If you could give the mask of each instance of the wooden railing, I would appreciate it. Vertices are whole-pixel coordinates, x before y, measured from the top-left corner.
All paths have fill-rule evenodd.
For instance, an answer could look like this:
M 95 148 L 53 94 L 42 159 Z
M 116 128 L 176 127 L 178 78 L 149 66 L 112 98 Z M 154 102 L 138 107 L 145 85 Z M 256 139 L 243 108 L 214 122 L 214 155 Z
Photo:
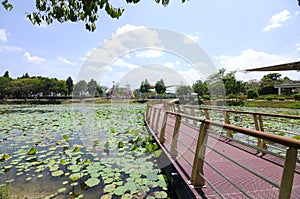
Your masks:
M 168 105 L 169 110 L 179 113 L 183 113 L 189 115 L 200 118 L 204 118 L 210 120 L 223 122 L 227 124 L 231 124 L 237 126 L 245 127 L 259 131 L 266 132 L 272 132 L 272 134 L 281 135 L 285 135 L 289 137 L 296 136 L 300 136 L 300 116 L 298 115 L 276 114 L 272 113 L 256 112 L 248 111 L 232 110 L 228 110 L 223 108 L 209 107 L 194 106 L 186 105 L 177 105 L 172 103 Z M 267 152 L 280 151 L 284 154 L 286 149 L 279 148 L 271 142 L 267 143 L 267 141 L 262 139 L 258 138 L 256 144 L 259 150 L 268 150 L 268 145 L 271 150 Z M 234 138 L 233 131 L 227 129 L 226 136 L 235 140 L 239 140 L 238 135 Z M 287 124 L 290 126 L 290 129 L 286 130 L 280 128 Z M 192 124 L 197 125 L 195 119 Z M 271 124 L 276 125 L 275 129 Z M 300 158 L 300 151 L 297 157 Z
M 228 114 L 231 113 L 235 113 L 238 111 L 233 111 L 208 108 L 204 108 L 205 118 L 201 118 L 185 114 L 176 108 L 171 104 L 158 105 L 152 104 L 153 105 L 148 104 L 146 109 L 145 118 L 146 122 L 158 138 L 160 144 L 170 143 L 170 147 L 167 151 L 171 157 L 176 157 L 178 153 L 177 147 L 180 142 L 179 133 L 189 136 L 186 132 L 181 132 L 180 129 L 183 123 L 186 125 L 191 125 L 191 124 L 186 121 L 192 121 L 192 124 L 195 127 L 200 125 L 196 139 L 197 144 L 195 149 L 186 148 L 186 150 L 190 150 L 194 157 L 193 162 L 189 162 L 192 169 L 189 181 L 195 187 L 200 186 L 204 186 L 206 183 L 210 185 L 221 198 L 225 198 L 219 190 L 215 188 L 213 184 L 205 177 L 203 169 L 204 169 L 203 165 L 206 164 L 212 168 L 217 173 L 221 175 L 230 183 L 248 198 L 252 198 L 253 197 L 234 182 L 232 182 L 228 177 L 223 175 L 222 172 L 212 166 L 209 162 L 205 160 L 205 153 L 207 149 L 212 150 L 216 153 L 266 182 L 279 189 L 278 198 L 286 199 L 290 198 L 292 189 L 295 170 L 296 165 L 299 160 L 297 157 L 298 151 L 300 148 L 300 140 L 293 139 L 264 132 L 262 120 L 262 116 L 289 118 L 299 121 L 300 117 L 296 116 L 278 115 L 274 114 L 246 112 L 239 111 L 238 113 L 249 114 L 253 115 L 255 129 L 252 129 L 231 125 Z M 280 185 L 273 180 L 269 179 L 247 167 L 241 163 L 225 155 L 207 144 L 208 137 L 216 135 L 225 137 L 229 139 L 233 137 L 232 131 L 240 134 L 261 140 L 256 148 L 256 149 L 260 149 L 264 152 L 268 152 L 266 147 L 263 145 L 267 142 L 270 142 L 287 147 L 284 157 L 285 158 Z M 211 121 L 209 115 L 208 110 L 220 111 L 224 114 L 225 122 Z M 171 125 L 173 129 L 172 135 L 166 135 L 166 128 Z M 215 130 L 217 129 L 222 130 L 227 132 L 224 136 Z M 175 123 L 173 126 L 169 122 L 171 117 Z M 193 109 L 193 107 L 184 106 L 187 108 Z M 272 155 L 276 154 L 270 153 Z

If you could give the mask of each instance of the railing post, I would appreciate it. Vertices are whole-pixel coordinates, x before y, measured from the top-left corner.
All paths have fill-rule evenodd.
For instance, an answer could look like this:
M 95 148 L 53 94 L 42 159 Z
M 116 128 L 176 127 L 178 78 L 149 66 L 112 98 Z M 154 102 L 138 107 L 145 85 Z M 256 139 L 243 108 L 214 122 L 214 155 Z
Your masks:
M 205 116 L 207 120 L 210 120 L 208 109 L 204 109 Z
M 163 144 L 165 141 L 165 133 L 167 122 L 168 114 L 166 111 L 164 114 L 162 128 L 160 133 L 159 142 Z
M 157 118 L 156 123 L 155 133 L 158 134 L 158 130 L 160 117 L 161 113 L 161 109 L 158 109 L 158 114 Z
M 150 106 L 147 102 L 146 111 L 145 118 L 148 123 L 149 112 Z
M 230 117 L 228 112 L 226 111 L 224 112 L 225 118 L 225 122 L 226 124 L 230 124 Z M 233 135 L 231 130 L 226 130 L 226 135 L 229 137 L 233 138 Z
M 262 117 L 260 114 L 258 118 L 259 120 L 259 125 L 260 131 L 264 132 L 263 121 Z M 267 150 L 267 146 L 266 141 L 262 139 L 261 142 L 261 148 L 265 149 L 266 150 Z
M 257 114 L 253 114 L 254 124 L 255 124 L 255 128 L 257 131 L 261 131 L 260 130 L 258 119 Z M 262 139 L 258 138 L 257 137 L 258 140 L 257 147 L 262 148 Z
M 179 114 L 176 115 L 174 130 L 173 133 L 171 146 L 170 150 L 170 154 L 172 157 L 176 157 L 178 154 L 177 148 L 178 136 L 180 126 L 181 122 L 181 115 Z
M 191 115 L 194 117 L 196 117 L 196 114 L 194 108 L 191 108 Z M 196 125 L 197 125 L 197 121 L 195 120 L 193 120 L 193 124 Z
M 152 108 L 153 109 L 150 105 L 149 108 L 148 114 L 146 119 L 148 123 L 149 124 L 150 124 L 150 120 L 152 112 Z
M 151 124 L 152 129 L 155 129 L 155 117 L 157 109 L 155 108 L 153 108 L 153 112 Z
M 197 143 L 196 151 L 195 153 L 193 165 L 190 183 L 194 185 L 194 187 L 200 186 L 204 186 L 205 185 L 205 181 L 202 176 L 204 175 L 203 167 L 206 149 L 205 143 L 206 145 L 208 137 L 207 134 L 207 130 L 209 126 L 208 124 L 202 122 L 200 128 Z
M 283 173 L 282 176 L 281 184 L 280 186 L 279 199 L 288 199 L 290 198 L 293 184 L 294 174 L 296 165 L 297 157 L 297 149 L 293 148 L 289 148 L 286 153 L 286 155 Z
M 184 104 L 183 106 L 183 114 L 184 114 L 188 115 L 186 106 Z M 185 121 L 188 122 L 188 120 L 189 119 L 185 118 Z

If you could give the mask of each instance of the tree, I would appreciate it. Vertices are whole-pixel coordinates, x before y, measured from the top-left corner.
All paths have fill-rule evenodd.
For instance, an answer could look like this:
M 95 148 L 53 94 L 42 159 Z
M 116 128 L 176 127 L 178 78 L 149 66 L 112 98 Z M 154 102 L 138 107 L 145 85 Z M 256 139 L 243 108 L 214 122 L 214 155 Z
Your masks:
M 66 81 L 66 83 L 68 94 L 69 95 L 73 92 L 74 86 L 74 84 L 72 78 L 69 76 Z
M 98 95 L 101 96 L 103 96 L 104 90 L 105 89 L 101 86 L 97 85 L 97 86 L 96 90 Z
M 89 94 L 89 95 L 94 96 L 95 96 L 97 87 L 97 82 L 93 79 L 92 79 L 88 82 L 87 86 L 87 90 Z
M 192 92 L 192 88 L 188 85 L 181 85 L 177 87 L 175 95 L 176 94 L 178 97 L 183 96 L 190 95 Z
M 209 94 L 208 91 L 207 85 L 206 82 L 202 82 L 201 80 L 197 80 L 192 86 L 194 92 L 197 93 L 198 97 Z
M 158 81 L 157 81 L 155 85 L 155 90 L 158 94 L 162 94 L 165 93 L 166 89 L 166 87 L 163 80 L 162 79 Z
M 54 20 L 62 23 L 70 21 L 73 22 L 83 21 L 85 24 L 85 28 L 90 31 L 94 31 L 96 28 L 96 22 L 99 17 L 99 10 L 104 11 L 112 18 L 119 18 L 125 10 L 121 7 L 117 8 L 113 7 L 109 0 L 71 0 L 67 1 L 63 0 L 55 0 L 57 1 L 49 0 L 36 0 L 35 2 L 36 10 L 26 16 L 33 24 L 41 25 L 43 23 L 51 24 Z M 3 7 L 7 10 L 13 10 L 13 5 L 7 0 L 2 0 Z M 155 2 L 160 3 L 165 6 L 169 4 L 169 0 L 155 0 Z M 140 2 L 140 0 L 126 0 L 126 3 L 136 3 Z M 186 0 L 182 0 L 183 4 Z
M 147 79 L 145 79 L 145 80 L 141 82 L 140 88 L 140 92 L 144 94 L 145 93 L 149 93 L 150 91 L 151 86 Z
M 3 76 L 4 77 L 0 77 L 0 99 L 3 99 L 4 98 L 8 95 L 10 87 L 11 87 L 10 84 L 10 79 Z
M 270 73 L 268 74 L 263 76 L 263 77 L 260 81 L 260 86 L 258 91 L 260 95 L 273 94 L 277 94 L 277 92 L 278 92 L 276 88 L 274 88 L 274 84 L 280 80 L 281 74 L 277 73 Z
M 74 90 L 75 91 L 73 91 L 75 95 L 80 96 L 84 96 L 86 94 L 87 90 L 87 84 L 85 80 L 80 80 L 76 85 L 75 83 Z
M 3 77 L 7 78 L 11 78 L 9 77 L 9 73 L 10 72 L 6 71 L 3 76 Z
M 251 90 L 253 89 L 249 90 L 248 90 L 247 94 L 247 98 L 249 99 L 253 99 L 258 97 L 259 95 L 257 91 L 255 90 Z

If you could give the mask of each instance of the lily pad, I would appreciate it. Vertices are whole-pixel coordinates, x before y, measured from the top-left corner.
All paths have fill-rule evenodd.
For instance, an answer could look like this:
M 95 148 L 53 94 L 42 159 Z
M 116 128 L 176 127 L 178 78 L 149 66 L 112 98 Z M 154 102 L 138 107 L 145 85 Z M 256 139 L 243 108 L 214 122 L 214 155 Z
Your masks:
M 61 170 L 57 170 L 57 171 L 52 172 L 52 176 L 54 177 L 63 175 L 64 173 L 65 172 Z
M 92 187 L 98 185 L 100 182 L 101 181 L 97 178 L 89 178 L 89 179 L 85 181 L 85 183 L 88 187 Z
M 26 154 L 29 155 L 33 155 L 37 153 L 37 151 L 36 147 L 32 146 L 27 152 Z
M 155 199 L 156 198 L 167 198 L 168 196 L 166 192 L 164 191 L 156 191 L 158 192 L 154 192 Z
M 124 186 L 120 186 L 118 187 L 114 190 L 114 194 L 121 196 L 122 195 L 127 191 L 127 188 Z

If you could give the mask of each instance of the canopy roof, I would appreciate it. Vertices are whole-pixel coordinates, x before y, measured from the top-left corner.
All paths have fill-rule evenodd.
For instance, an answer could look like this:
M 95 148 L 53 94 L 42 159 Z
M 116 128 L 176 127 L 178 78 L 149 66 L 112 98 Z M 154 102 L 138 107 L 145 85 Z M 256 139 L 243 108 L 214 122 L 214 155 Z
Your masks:
M 251 69 L 246 69 L 246 72 L 261 71 L 278 71 L 295 70 L 300 71 L 300 61 L 296 61 L 298 62 L 293 62 L 282 64 L 270 66 L 264 67 L 255 68 Z

